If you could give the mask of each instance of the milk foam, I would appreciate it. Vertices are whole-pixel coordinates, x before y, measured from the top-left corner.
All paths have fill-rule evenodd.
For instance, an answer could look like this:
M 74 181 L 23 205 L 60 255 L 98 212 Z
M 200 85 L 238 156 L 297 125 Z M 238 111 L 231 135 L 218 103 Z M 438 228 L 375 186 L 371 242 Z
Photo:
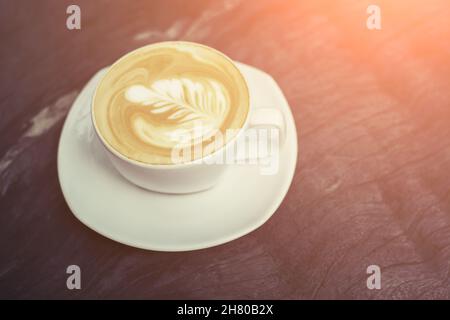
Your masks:
M 194 130 L 197 127 L 206 128 L 209 130 L 202 130 L 202 136 L 197 138 L 207 138 L 219 130 L 229 111 L 229 99 L 225 88 L 219 83 L 210 79 L 205 79 L 201 82 L 195 82 L 188 78 L 180 78 L 176 79 L 160 80 L 156 81 L 149 87 L 139 84 L 128 87 L 125 93 L 125 97 L 129 102 L 140 105 L 145 106 L 149 113 L 160 115 L 169 121 L 173 121 L 174 125 L 166 127 L 160 138 L 154 135 L 151 143 L 161 147 L 170 147 L 179 142 L 173 131 L 181 128 Z M 132 125 L 138 138 L 148 143 L 148 133 L 155 131 L 151 123 L 146 121 L 141 117 L 137 117 L 132 121 Z M 169 137 L 173 138 L 168 140 Z
M 170 164 L 171 149 L 187 136 L 191 139 L 182 143 L 189 144 L 204 144 L 220 130 L 242 128 L 248 112 L 248 95 L 243 78 L 229 60 L 214 50 L 200 45 L 182 42 L 170 42 L 145 47 L 137 50 L 126 56 L 113 65 L 97 89 L 93 106 L 94 121 L 103 138 L 110 146 L 131 159 L 152 164 Z

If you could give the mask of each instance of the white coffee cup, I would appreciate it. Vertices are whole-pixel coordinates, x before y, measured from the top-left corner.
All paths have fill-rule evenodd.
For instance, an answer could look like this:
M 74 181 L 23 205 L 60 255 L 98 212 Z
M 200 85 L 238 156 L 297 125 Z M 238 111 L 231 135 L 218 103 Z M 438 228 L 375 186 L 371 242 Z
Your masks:
M 235 154 L 234 148 L 236 143 L 247 130 L 260 127 L 277 129 L 279 133 L 279 138 L 278 145 L 282 145 L 284 138 L 285 124 L 283 116 L 280 110 L 274 107 L 255 108 L 255 106 L 250 105 L 248 114 L 244 124 L 237 134 L 220 148 L 214 152 L 196 160 L 184 163 L 166 164 L 149 164 L 133 160 L 123 155 L 109 145 L 105 140 L 100 133 L 96 123 L 92 121 L 97 135 L 114 166 L 122 176 L 134 184 L 145 189 L 162 193 L 179 194 L 191 193 L 206 190 L 216 185 L 227 168 L 234 164 L 221 163 L 221 161 L 215 161 L 215 159 L 223 159 L 227 153 Z M 239 70 L 235 63 L 231 63 Z M 247 93 L 250 95 L 247 84 Z M 90 113 L 93 120 L 93 112 Z

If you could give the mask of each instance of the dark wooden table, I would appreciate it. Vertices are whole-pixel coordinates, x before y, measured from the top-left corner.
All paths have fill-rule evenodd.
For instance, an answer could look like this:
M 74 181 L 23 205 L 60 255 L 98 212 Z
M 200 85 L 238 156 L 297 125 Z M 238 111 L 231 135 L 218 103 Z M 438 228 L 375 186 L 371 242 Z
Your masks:
M 0 298 L 279 298 L 288 299 L 333 298 L 450 298 L 450 2 L 446 0 L 376 1 L 382 12 L 382 30 L 367 30 L 366 25 L 368 0 L 290 1 L 11 1 L 1 0 L 0 5 L 0 80 Z M 57 144 L 65 116 L 79 90 L 95 72 L 130 50 L 150 43 L 170 39 L 190 40 L 213 46 L 235 59 L 267 71 L 278 81 L 290 103 L 298 128 L 299 160 L 296 174 L 288 195 L 274 216 L 258 230 L 233 242 L 209 249 L 183 253 L 164 253 L 139 250 L 106 239 L 83 225 L 70 212 L 60 190 L 56 168 Z M 66 30 L 66 7 L 75 2 L 81 7 L 82 30 Z M 66 289 L 66 266 L 78 264 L 82 270 L 82 290 Z M 371 264 L 380 265 L 382 274 L 382 290 L 368 290 L 366 268 Z

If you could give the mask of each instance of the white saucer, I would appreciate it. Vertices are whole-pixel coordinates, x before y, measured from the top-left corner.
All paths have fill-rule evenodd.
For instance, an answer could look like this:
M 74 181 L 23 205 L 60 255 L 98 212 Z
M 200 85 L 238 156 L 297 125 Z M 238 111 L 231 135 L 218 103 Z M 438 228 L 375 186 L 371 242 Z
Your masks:
M 65 198 L 73 214 L 86 225 L 104 236 L 121 243 L 140 248 L 161 251 L 184 251 L 205 248 L 225 243 L 240 237 L 256 229 L 268 220 L 280 205 L 288 190 L 294 175 L 297 157 L 297 136 L 294 120 L 286 100 L 276 82 L 268 74 L 249 66 L 237 63 L 248 82 L 252 104 L 259 107 L 276 106 L 284 113 L 286 124 L 286 138 L 280 154 L 279 172 L 274 175 L 261 175 L 257 165 L 235 165 L 228 170 L 220 183 L 211 189 L 203 192 L 185 195 L 172 195 L 150 192 L 135 186 L 120 176 L 112 166 L 93 131 L 90 116 L 90 99 L 97 83 L 106 69 L 99 71 L 84 88 L 74 103 L 66 119 L 59 142 L 58 159 L 58 172 L 60 184 Z

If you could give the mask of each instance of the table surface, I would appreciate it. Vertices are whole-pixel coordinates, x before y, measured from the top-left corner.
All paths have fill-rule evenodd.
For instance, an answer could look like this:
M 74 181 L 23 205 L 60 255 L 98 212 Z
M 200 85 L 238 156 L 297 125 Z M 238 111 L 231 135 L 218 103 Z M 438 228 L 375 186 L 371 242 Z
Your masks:
M 1 1 L 0 14 L 2 48 L 0 52 L 1 85 L 0 100 L 0 298 L 204 298 L 325 299 L 450 298 L 450 23 L 450 3 L 446 0 L 376 1 L 381 7 L 382 30 L 369 30 L 366 26 L 368 0 L 316 1 L 190 1 L 188 6 L 185 1 L 77 1 L 81 9 L 81 30 L 67 31 L 66 24 L 68 1 Z M 61 193 L 56 170 L 57 145 L 64 119 L 73 101 L 87 80 L 98 70 L 132 49 L 154 42 L 177 39 L 200 42 L 219 49 L 234 59 L 257 67 L 271 74 L 283 90 L 292 109 L 298 130 L 299 150 L 296 174 L 286 198 L 272 218 L 257 230 L 235 241 L 209 249 L 180 253 L 151 252 L 130 247 L 109 240 L 87 228 L 72 215 Z M 72 264 L 80 265 L 82 272 L 82 290 L 68 290 L 66 268 Z M 381 290 L 369 290 L 366 285 L 368 265 L 381 266 Z

